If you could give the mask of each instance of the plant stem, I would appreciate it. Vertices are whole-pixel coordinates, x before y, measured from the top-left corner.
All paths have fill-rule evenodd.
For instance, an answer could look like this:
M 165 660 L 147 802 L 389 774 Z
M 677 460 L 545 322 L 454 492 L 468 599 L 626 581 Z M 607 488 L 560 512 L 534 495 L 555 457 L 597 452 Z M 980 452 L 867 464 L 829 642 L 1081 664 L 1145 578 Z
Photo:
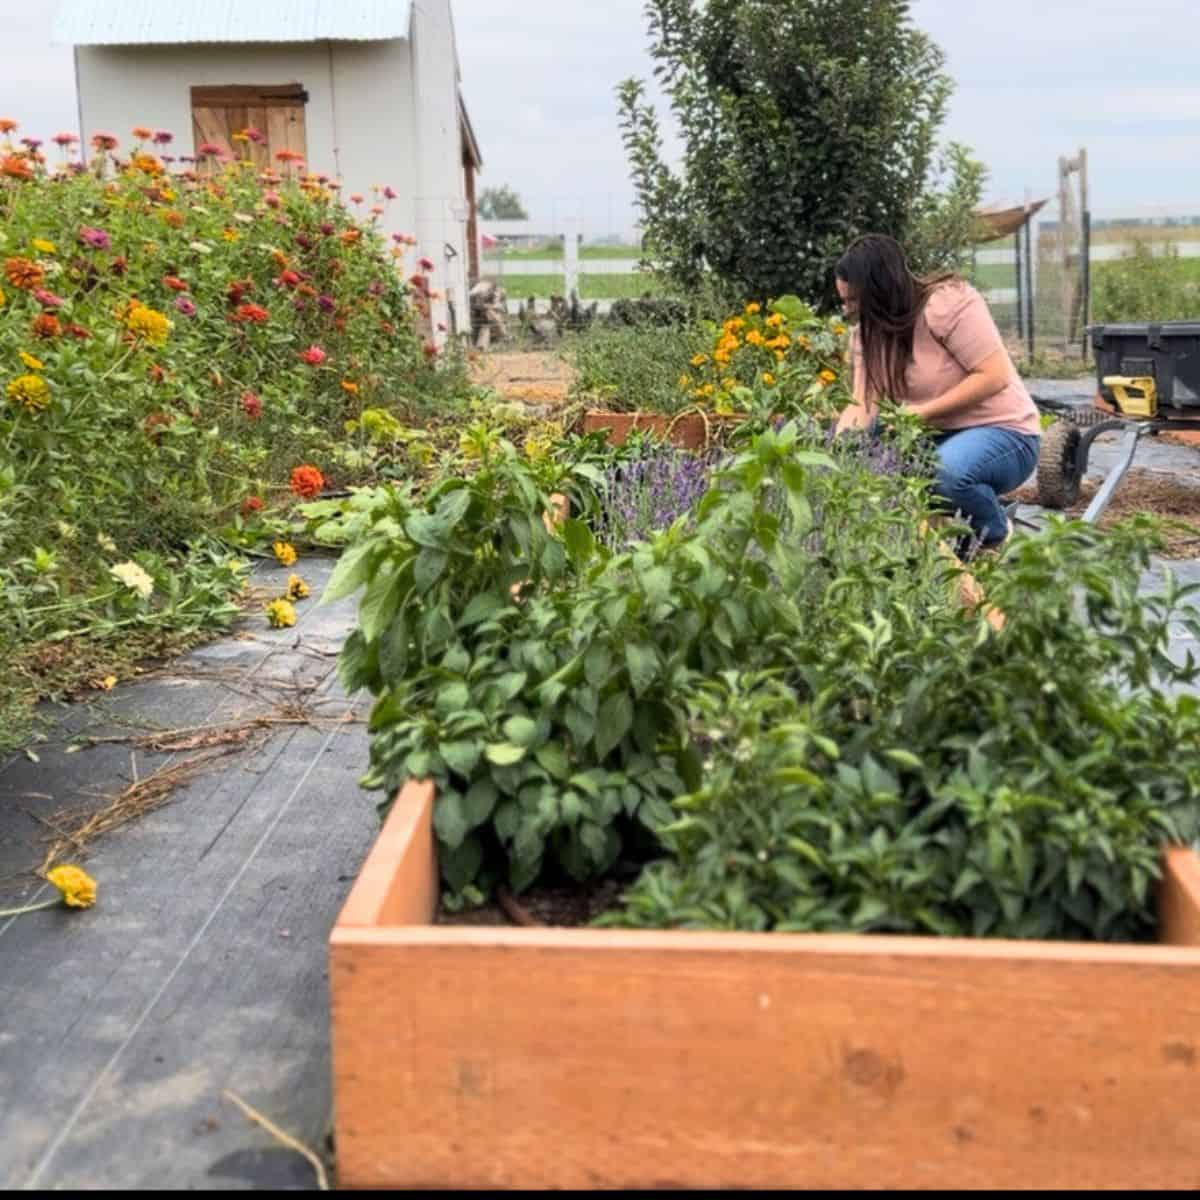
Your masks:
M 61 901 L 61 896 L 38 904 L 15 909 L 0 910 L 0 918 L 4 918 L 13 917 L 46 909 L 57 906 Z

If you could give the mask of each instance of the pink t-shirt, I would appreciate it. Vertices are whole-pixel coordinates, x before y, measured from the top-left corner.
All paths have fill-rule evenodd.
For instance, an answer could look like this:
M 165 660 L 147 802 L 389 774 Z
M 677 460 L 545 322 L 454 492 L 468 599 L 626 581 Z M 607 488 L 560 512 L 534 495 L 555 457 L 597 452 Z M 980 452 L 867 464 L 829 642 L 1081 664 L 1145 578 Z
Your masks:
M 913 360 L 906 373 L 906 395 L 894 399 L 914 404 L 935 400 L 950 390 L 997 350 L 1006 350 L 1008 381 L 1001 391 L 962 410 L 928 421 L 935 428 L 948 431 L 980 426 L 997 426 L 1028 434 L 1040 433 L 1039 413 L 1013 364 L 985 301 L 975 288 L 957 280 L 938 286 L 929 296 L 914 329 Z M 859 333 L 855 328 L 851 340 L 852 367 L 856 381 L 865 378 Z M 860 387 L 856 387 L 856 396 L 861 396 Z

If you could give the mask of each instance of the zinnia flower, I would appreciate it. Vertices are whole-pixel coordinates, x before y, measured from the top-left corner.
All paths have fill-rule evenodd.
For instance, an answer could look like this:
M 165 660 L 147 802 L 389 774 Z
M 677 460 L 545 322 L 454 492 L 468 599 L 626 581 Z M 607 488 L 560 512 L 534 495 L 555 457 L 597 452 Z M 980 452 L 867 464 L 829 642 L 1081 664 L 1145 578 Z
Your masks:
M 326 360 L 327 356 L 326 352 L 320 347 L 312 344 L 308 349 L 300 353 L 299 357 L 308 365 L 316 366 L 322 363 Z
M 97 886 L 94 880 L 79 867 L 71 865 L 63 865 L 48 871 L 45 878 L 61 892 L 61 899 L 68 907 L 85 908 L 92 906 L 95 902 L 97 894 Z
M 421 270 L 425 272 L 430 272 L 434 270 L 435 266 L 433 261 L 426 257 L 421 257 L 418 261 L 418 265 Z
M 31 242 L 33 248 L 44 254 L 53 255 L 57 253 L 57 247 L 54 243 L 46 239 L 38 238 L 34 238 Z
M 61 132 L 52 137 L 53 142 L 64 149 L 79 142 L 79 137 L 73 133 Z
M 390 186 L 386 186 L 383 191 L 384 198 L 388 200 L 397 199 L 398 193 Z
M 189 317 L 196 314 L 197 308 L 194 302 L 186 296 L 179 296 L 175 302 L 175 308 L 182 314 Z
M 113 151 L 118 148 L 119 142 L 115 136 L 107 133 L 95 133 L 91 139 L 91 143 L 95 149 L 103 151 Z
M 8 134 L 15 131 L 18 127 L 18 123 L 14 120 L 10 118 L 0 118 L 0 134 Z
M 359 391 L 359 385 L 355 382 L 348 380 L 342 380 L 340 386 L 346 393 L 353 395 L 357 395 Z
M 326 294 L 322 294 L 317 297 L 317 305 L 324 311 L 328 313 L 334 312 L 337 306 L 334 298 Z
M 341 241 L 346 245 L 352 245 L 358 243 L 361 238 L 361 231 L 355 227 L 344 231 L 341 235 Z
M 183 280 L 177 277 L 168 275 L 163 277 L 162 282 L 168 289 L 180 292 L 185 292 L 189 290 L 189 285 Z
M 165 315 L 140 304 L 135 304 L 130 310 L 125 319 L 125 325 L 134 334 L 155 345 L 161 345 L 166 342 L 170 329 L 170 322 Z
M 252 495 L 247 497 L 242 503 L 240 510 L 243 519 L 263 510 L 264 504 L 260 497 Z
M 39 338 L 46 339 L 57 337 L 62 331 L 61 326 L 57 318 L 51 314 L 43 313 L 34 319 L 32 326 L 33 335 Z
M 128 269 L 128 263 L 125 256 L 115 256 L 110 265 L 110 269 L 111 273 L 119 277 L 124 275 Z
M 247 127 L 244 132 L 249 141 L 256 144 L 261 144 L 266 140 L 264 134 L 255 128 L 251 127 Z
M 287 590 L 287 596 L 289 600 L 306 599 L 310 594 L 310 588 L 299 575 L 291 574 L 288 579 Z
M 297 618 L 295 608 L 288 599 L 277 599 L 270 602 L 266 607 L 266 613 L 269 624 L 273 628 L 286 628 L 294 626 Z
M 35 299 L 46 308 L 58 308 L 63 306 L 66 302 L 63 298 L 41 287 L 36 287 L 32 289 L 32 294 Z
M 204 157 L 217 156 L 223 153 L 223 148 L 219 145 L 209 142 L 201 142 L 197 148 L 197 157 Z
M 269 313 L 265 308 L 253 303 L 240 304 L 235 313 L 235 319 L 241 322 L 260 324 L 266 323 L 269 318 Z
M 276 193 L 272 191 L 265 192 L 262 200 L 271 208 L 276 209 L 280 207 L 282 202 L 280 196 Z
M 275 159 L 280 162 L 285 163 L 303 162 L 303 155 L 295 151 L 287 149 L 283 149 L 275 153 Z
M 241 397 L 240 404 L 242 411 L 249 419 L 256 420 L 261 416 L 263 408 L 261 399 L 255 392 L 247 390 Z
M 32 168 L 25 158 L 14 155 L 9 155 L 0 159 L 0 174 L 12 178 L 22 180 L 32 180 L 34 173 Z
M 159 130 L 154 132 L 152 141 L 157 145 L 169 145 L 173 140 L 173 135 L 170 131 Z
M 280 541 L 274 543 L 273 548 L 276 557 L 280 564 L 286 567 L 292 566 L 297 560 L 298 556 L 294 547 L 289 543 Z
M 364 199 L 363 195 L 355 193 L 350 195 L 351 202 L 357 205 L 362 203 Z
M 301 278 L 299 274 L 292 270 L 284 270 L 279 277 L 280 282 L 289 287 L 294 287 L 301 282 Z
M 290 488 L 294 494 L 306 499 L 312 499 L 319 495 L 326 483 L 321 472 L 313 466 L 305 464 L 294 468 L 290 477 Z
M 136 562 L 129 561 L 111 567 L 108 573 L 131 590 L 137 593 L 143 600 L 148 599 L 153 594 L 154 588 L 153 578 Z
M 133 137 L 142 141 L 151 139 L 153 136 L 153 131 L 143 126 L 135 126 L 131 132 Z
M 50 401 L 49 385 L 40 376 L 33 374 L 25 374 L 10 381 L 6 387 L 6 394 L 13 403 L 21 405 L 32 413 L 46 408 Z
M 66 328 L 66 332 L 71 336 L 81 340 L 88 340 L 92 336 L 89 330 L 79 324 L 71 323 Z
M 31 371 L 40 371 L 44 370 L 44 363 L 32 355 L 24 351 L 20 351 L 19 356 L 23 364 Z

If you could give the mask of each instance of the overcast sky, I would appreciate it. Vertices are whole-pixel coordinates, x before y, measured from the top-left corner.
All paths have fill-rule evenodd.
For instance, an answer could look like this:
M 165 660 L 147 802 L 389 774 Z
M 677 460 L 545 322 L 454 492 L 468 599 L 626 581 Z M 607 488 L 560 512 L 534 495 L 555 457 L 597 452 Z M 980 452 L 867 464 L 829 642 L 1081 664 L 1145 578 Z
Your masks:
M 1195 0 L 913 0 L 914 19 L 944 48 L 957 87 L 944 135 L 970 144 L 990 168 L 989 199 L 1021 201 L 1027 187 L 1038 198 L 1055 192 L 1057 157 L 1088 146 L 1093 212 L 1098 216 L 1163 212 L 1200 214 L 1200 28 Z M 580 214 L 590 237 L 625 228 L 633 222 L 632 194 L 616 121 L 615 84 L 629 75 L 650 78 L 641 0 L 453 0 L 465 94 L 486 163 L 482 185 L 509 183 L 521 193 L 534 215 L 544 220 Z M 0 0 L 0 42 L 7 54 L 0 86 L 0 114 L 20 119 L 24 130 L 42 136 L 77 127 L 71 52 L 47 44 L 53 0 Z

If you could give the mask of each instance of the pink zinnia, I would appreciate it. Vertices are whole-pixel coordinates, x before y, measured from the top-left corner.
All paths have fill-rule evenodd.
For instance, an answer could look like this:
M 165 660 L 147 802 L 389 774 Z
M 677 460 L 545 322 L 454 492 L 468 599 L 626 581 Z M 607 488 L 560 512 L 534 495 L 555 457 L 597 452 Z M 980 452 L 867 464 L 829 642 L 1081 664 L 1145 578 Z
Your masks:
M 264 135 L 259 131 L 253 127 L 249 127 L 244 132 L 251 142 L 257 144 L 261 144 L 265 139 Z
M 175 302 L 176 309 L 185 316 L 193 316 L 197 313 L 197 308 L 193 301 L 185 296 L 179 296 Z
M 397 198 L 398 194 L 392 187 L 386 186 L 383 191 L 384 199 L 391 200 Z
M 94 249 L 105 250 L 111 248 L 111 239 L 108 233 L 101 229 L 93 227 L 81 227 L 79 234 L 79 240 L 84 244 Z
M 435 265 L 433 261 L 426 257 L 421 257 L 418 261 L 418 265 L 421 270 L 426 272 L 430 272 L 434 270 Z
M 378 205 L 374 205 L 369 210 L 372 215 L 377 216 L 382 216 L 385 210 L 383 206 Z
M 326 352 L 318 346 L 312 345 L 306 350 L 300 353 L 300 358 L 306 363 L 310 365 L 317 366 L 324 362 L 327 357 Z
M 209 142 L 201 142 L 197 148 L 197 156 L 201 157 L 210 156 L 220 156 L 223 152 L 222 146 Z
M 65 148 L 79 142 L 79 137 L 71 133 L 62 132 L 54 136 L 52 140 L 59 146 Z
M 325 312 L 330 313 L 336 310 L 336 302 L 334 298 L 326 294 L 318 295 L 317 302 L 318 306 Z
M 364 196 L 360 194 L 351 194 L 350 197 L 351 202 L 357 205 L 362 203 L 364 199 Z
M 270 208 L 279 208 L 282 202 L 280 197 L 275 191 L 269 191 L 264 194 L 263 200 Z
M 59 308 L 65 304 L 65 300 L 43 288 L 37 287 L 32 290 L 32 294 L 35 299 L 46 308 Z
M 95 133 L 91 140 L 93 146 L 99 150 L 112 151 L 118 148 L 119 142 L 115 136 L 107 133 Z
M 153 134 L 153 143 L 159 145 L 169 145 L 173 140 L 173 135 L 170 131 L 158 130 Z

